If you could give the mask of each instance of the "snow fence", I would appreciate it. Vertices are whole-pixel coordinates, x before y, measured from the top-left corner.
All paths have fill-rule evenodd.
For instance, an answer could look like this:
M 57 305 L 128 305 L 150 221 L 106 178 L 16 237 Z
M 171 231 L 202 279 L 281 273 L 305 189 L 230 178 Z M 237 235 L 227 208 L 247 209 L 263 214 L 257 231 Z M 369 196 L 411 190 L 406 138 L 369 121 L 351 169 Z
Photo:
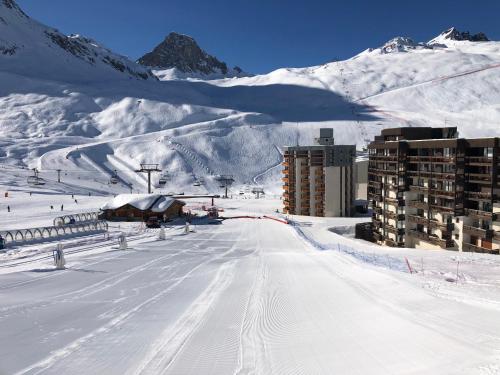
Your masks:
M 102 220 L 93 220 L 95 221 L 77 222 L 73 224 L 52 226 L 48 227 L 43 227 L 2 231 L 0 233 L 5 242 L 5 246 L 12 246 L 26 244 L 59 240 L 64 238 L 75 237 L 85 235 L 101 233 L 108 231 L 108 225 L 106 221 Z

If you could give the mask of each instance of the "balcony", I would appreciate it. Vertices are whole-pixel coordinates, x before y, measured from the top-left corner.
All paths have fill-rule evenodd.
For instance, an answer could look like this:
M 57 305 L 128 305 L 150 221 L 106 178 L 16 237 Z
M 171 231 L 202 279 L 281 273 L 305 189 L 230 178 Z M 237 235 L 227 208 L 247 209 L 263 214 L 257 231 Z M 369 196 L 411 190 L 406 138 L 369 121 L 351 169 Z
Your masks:
M 476 237 L 487 239 L 492 239 L 494 234 L 494 231 L 490 229 L 484 229 L 473 226 L 463 224 L 463 232 Z
M 430 235 L 428 233 L 422 232 L 415 230 L 409 230 L 407 234 L 411 236 L 438 246 L 445 249 L 448 248 L 453 248 L 455 245 L 453 240 L 449 239 L 440 239 L 440 238 L 436 236 Z
M 423 202 L 418 200 L 413 200 L 409 202 L 408 201 L 407 205 L 412 208 L 423 209 L 428 209 L 429 206 L 427 202 Z
M 413 192 L 419 192 L 426 193 L 429 189 L 430 188 L 422 186 L 414 185 L 410 185 L 409 189 Z
M 386 190 L 394 192 L 400 192 L 404 191 L 404 185 L 390 184 L 386 184 L 385 186 Z
M 427 218 L 416 215 L 406 215 L 408 222 L 413 223 L 419 224 L 426 225 L 429 223 L 429 219 Z
M 375 227 L 381 228 L 382 226 L 382 221 L 378 219 L 374 218 L 372 218 L 372 222 Z
M 433 196 L 438 197 L 449 199 L 454 199 L 455 197 L 455 193 L 454 191 L 450 191 L 442 190 L 438 188 L 431 188 L 428 194 Z
M 497 219 L 497 215 L 498 214 L 487 211 L 465 208 L 465 211 L 466 215 L 479 218 L 482 219 L 486 219 L 496 221 Z
M 491 192 L 478 192 L 466 191 L 466 195 L 467 199 L 472 200 L 490 200 L 492 199 L 492 195 Z
M 454 172 L 437 172 L 425 170 L 426 171 L 412 170 L 408 170 L 408 175 L 413 177 L 417 177 L 432 178 L 440 180 L 455 180 L 456 176 Z
M 392 219 L 398 221 L 404 221 L 405 219 L 405 215 L 403 214 L 396 214 L 395 212 L 391 211 L 385 211 L 385 216 L 390 219 Z
M 370 155 L 369 158 L 369 160 L 388 161 L 398 161 L 398 156 L 396 155 Z
M 382 202 L 383 199 L 382 196 L 381 196 L 377 194 L 372 193 L 368 193 L 368 198 L 377 202 Z
M 466 158 L 467 164 L 472 165 L 478 165 L 485 166 L 492 165 L 493 161 L 493 158 L 491 157 L 479 156 L 467 156 Z
M 404 204 L 404 202 L 403 198 L 397 198 L 389 197 L 385 197 L 385 199 L 384 199 L 386 203 L 393 204 L 400 206 Z
M 380 181 L 374 181 L 370 180 L 369 182 L 368 180 L 368 186 L 378 188 L 380 188 L 382 184 Z
M 382 208 L 380 207 L 375 206 L 377 207 L 373 207 L 372 211 L 377 214 L 381 215 L 382 213 Z
M 469 183 L 484 184 L 491 185 L 492 181 L 492 176 L 488 173 L 466 173 L 467 179 Z
M 453 156 L 444 156 L 440 155 L 432 156 L 416 156 L 412 155 L 414 156 L 408 156 L 408 160 L 412 162 L 419 163 L 419 162 L 436 163 L 454 163 L 455 161 L 455 157 Z
M 448 232 L 452 232 L 455 228 L 455 227 L 454 223 L 445 223 L 434 219 L 430 219 L 429 222 L 429 226 L 430 228 L 439 229 L 442 231 Z
M 462 248 L 464 252 L 469 252 L 488 253 L 497 254 L 499 253 L 499 249 L 492 249 L 479 246 L 469 243 L 465 243 L 464 241 Z
M 397 228 L 391 225 L 387 225 L 387 223 L 384 227 L 387 232 L 397 235 L 404 235 L 405 233 L 405 229 L 403 228 Z
M 383 176 L 398 176 L 398 173 L 396 169 L 391 170 L 389 169 L 385 169 L 369 168 L 369 174 Z M 404 171 L 401 171 L 401 173 L 404 173 Z

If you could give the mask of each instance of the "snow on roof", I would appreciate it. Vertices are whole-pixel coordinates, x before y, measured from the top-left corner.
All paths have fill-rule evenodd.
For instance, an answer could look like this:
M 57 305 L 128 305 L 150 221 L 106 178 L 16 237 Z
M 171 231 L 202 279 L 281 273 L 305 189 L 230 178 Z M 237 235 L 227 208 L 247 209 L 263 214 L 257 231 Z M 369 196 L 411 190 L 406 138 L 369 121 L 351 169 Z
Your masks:
M 120 194 L 115 197 L 110 201 L 104 204 L 101 208 L 103 210 L 108 210 L 117 209 L 126 205 L 130 205 L 140 210 L 146 210 L 150 209 L 154 212 L 162 212 L 169 208 L 176 199 L 169 197 L 164 196 L 160 194 Z

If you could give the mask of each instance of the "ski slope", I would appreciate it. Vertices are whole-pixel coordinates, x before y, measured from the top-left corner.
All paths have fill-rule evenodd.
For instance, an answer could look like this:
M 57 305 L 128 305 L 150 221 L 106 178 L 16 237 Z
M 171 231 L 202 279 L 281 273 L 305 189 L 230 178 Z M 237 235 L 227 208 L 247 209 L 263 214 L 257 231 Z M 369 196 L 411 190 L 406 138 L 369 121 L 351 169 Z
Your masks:
M 246 184 L 259 182 L 268 192 L 279 193 L 280 186 L 278 163 L 283 146 L 312 143 L 320 127 L 334 127 L 336 143 L 356 144 L 359 150 L 367 145 L 382 128 L 398 126 L 457 126 L 463 137 L 499 136 L 500 110 L 500 42 L 471 42 L 446 39 L 446 32 L 429 42 L 416 44 L 407 38 L 396 38 L 379 48 L 370 48 L 349 59 L 307 68 L 285 68 L 261 75 L 214 80 L 188 79 L 163 75 L 157 80 L 145 69 L 94 41 L 80 36 L 67 37 L 27 16 L 11 0 L 0 2 L 1 23 L 0 58 L 0 163 L 40 169 L 42 176 L 52 176 L 57 168 L 69 172 L 75 183 L 88 188 L 98 180 L 102 191 L 115 169 L 122 180 L 121 191 L 144 190 L 146 180 L 133 172 L 142 163 L 157 163 L 173 176 L 165 192 L 217 192 L 218 186 L 213 179 L 213 175 L 228 174 L 235 176 L 235 190 Z M 208 182 L 198 190 L 192 185 L 200 178 Z M 96 53 L 95 62 L 89 56 Z
M 225 220 L 221 225 L 195 224 L 195 232 L 183 236 L 181 227 L 168 230 L 166 241 L 157 241 L 154 235 L 130 242 L 130 249 L 120 252 L 113 244 L 88 252 L 67 256 L 67 271 L 54 271 L 49 261 L 42 261 L 29 267 L 0 269 L 0 373 L 17 374 L 226 374 L 355 373 L 386 374 L 496 374 L 500 364 L 498 307 L 498 260 L 492 255 L 476 255 L 478 262 L 469 264 L 461 271 L 470 276 L 489 275 L 480 283 L 484 293 L 481 302 L 469 293 L 476 285 L 471 278 L 452 285 L 437 273 L 410 274 L 393 267 L 382 267 L 335 250 L 336 235 L 326 230 L 326 226 L 348 225 L 357 219 L 333 219 L 329 222 L 297 217 L 299 228 L 270 220 L 248 219 Z M 226 216 L 271 214 L 280 202 L 271 200 L 238 199 L 223 201 Z M 446 272 L 451 253 L 445 251 L 421 252 L 427 268 L 437 267 Z M 340 237 L 343 244 L 352 244 L 352 240 Z M 318 243 L 324 243 L 323 251 L 317 248 Z

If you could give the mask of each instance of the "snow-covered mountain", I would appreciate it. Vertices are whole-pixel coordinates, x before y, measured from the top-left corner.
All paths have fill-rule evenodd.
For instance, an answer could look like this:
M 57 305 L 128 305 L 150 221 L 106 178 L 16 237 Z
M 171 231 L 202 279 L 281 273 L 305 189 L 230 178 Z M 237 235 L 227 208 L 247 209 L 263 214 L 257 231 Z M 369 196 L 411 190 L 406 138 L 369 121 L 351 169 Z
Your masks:
M 244 76 L 247 75 L 238 67 L 228 68 L 226 63 L 220 61 L 215 57 L 202 50 L 194 39 L 189 36 L 172 32 L 157 46 L 150 52 L 141 57 L 137 62 L 147 67 L 154 69 L 155 73 L 161 80 L 194 78 L 201 79 L 215 79 Z
M 132 72 L 148 72 L 144 68 L 81 38 L 67 37 L 30 19 L 10 0 L 0 0 L 0 43 L 3 49 L 0 61 L 0 163 L 40 168 L 48 177 L 56 169 L 65 170 L 79 188 L 89 185 L 110 192 L 107 182 L 115 169 L 124 184 L 112 188 L 126 191 L 125 182 L 143 190 L 145 178 L 134 172 L 140 162 L 159 164 L 171 177 L 164 190 L 193 192 L 220 191 L 214 177 L 218 174 L 233 174 L 236 188 L 246 183 L 260 183 L 269 191 L 280 192 L 281 149 L 283 145 L 312 142 L 320 127 L 333 127 L 337 143 L 357 144 L 360 149 L 385 127 L 404 126 L 458 126 L 463 136 L 500 136 L 500 42 L 440 38 L 439 43 L 415 43 L 399 38 L 381 47 L 366 51 L 350 59 L 313 67 L 280 69 L 264 75 L 216 80 L 144 80 Z M 91 54 L 79 52 L 79 48 L 62 48 L 46 31 L 72 46 L 85 46 Z M 130 70 L 121 71 L 104 61 L 107 55 L 124 63 Z M 205 183 L 201 186 L 192 186 L 201 177 Z M 94 61 L 88 60 L 95 51 Z
M 82 81 L 86 82 L 94 80 L 125 79 L 131 78 L 144 80 L 155 79 L 149 70 L 132 62 L 127 58 L 114 53 L 93 40 L 77 35 L 67 36 L 30 18 L 21 9 L 13 0 L 0 0 L 0 64 L 0 71 L 15 73 L 20 75 L 53 80 L 76 81 Z

